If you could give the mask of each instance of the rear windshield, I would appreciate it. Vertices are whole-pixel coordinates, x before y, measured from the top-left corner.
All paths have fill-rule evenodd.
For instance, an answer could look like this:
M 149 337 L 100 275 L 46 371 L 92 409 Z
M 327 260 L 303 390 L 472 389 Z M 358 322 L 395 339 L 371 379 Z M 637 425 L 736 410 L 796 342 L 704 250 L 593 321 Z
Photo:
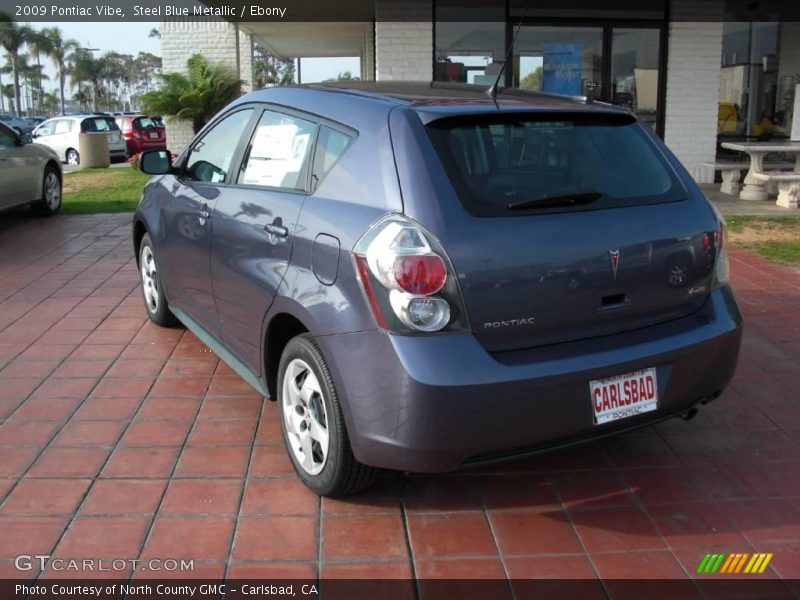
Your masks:
M 144 129 L 159 128 L 163 126 L 154 120 L 150 118 L 146 117 L 140 117 L 133 120 L 132 124 L 134 129 Z
M 505 114 L 433 121 L 428 127 L 431 138 L 462 201 L 470 212 L 479 216 L 505 216 L 536 211 L 558 211 L 674 201 L 685 198 L 687 193 L 677 176 L 653 142 L 636 122 L 628 115 L 610 115 L 596 116 L 592 114 L 524 116 Z M 595 202 L 574 207 L 535 206 L 535 200 L 548 197 L 581 194 L 592 191 Z M 529 206 L 524 210 L 513 210 L 508 207 L 515 204 Z
M 86 119 L 81 123 L 81 131 L 86 132 L 116 131 L 120 129 L 112 117 L 97 117 Z

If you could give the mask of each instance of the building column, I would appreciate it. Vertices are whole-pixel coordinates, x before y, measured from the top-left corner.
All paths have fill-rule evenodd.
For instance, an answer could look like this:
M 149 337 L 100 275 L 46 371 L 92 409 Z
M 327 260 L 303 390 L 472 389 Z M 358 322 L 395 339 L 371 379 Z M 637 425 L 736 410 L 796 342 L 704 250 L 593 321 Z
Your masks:
M 227 21 L 210 19 L 205 20 L 180 21 L 176 20 L 162 21 L 160 26 L 162 59 L 162 72 L 186 72 L 186 62 L 194 54 L 203 54 L 209 62 L 221 62 L 236 72 L 238 67 L 238 75 L 245 83 L 243 87 L 245 92 L 252 88 L 252 35 L 240 29 L 237 41 L 237 27 Z M 170 150 L 178 153 L 186 146 L 193 136 L 190 123 L 167 118 L 165 122 L 166 126 L 167 143 Z
M 712 183 L 714 179 L 714 170 L 703 166 L 703 162 L 714 162 L 716 153 L 717 129 L 722 49 L 724 4 L 723 0 L 672 0 L 669 28 L 665 114 L 665 142 L 687 169 L 693 178 L 700 183 Z
M 375 0 L 375 79 L 379 81 L 394 80 L 404 80 L 431 81 L 433 77 L 433 0 Z
M 361 79 L 364 81 L 375 81 L 375 28 L 374 23 L 370 23 L 365 29 L 364 39 L 361 56 Z

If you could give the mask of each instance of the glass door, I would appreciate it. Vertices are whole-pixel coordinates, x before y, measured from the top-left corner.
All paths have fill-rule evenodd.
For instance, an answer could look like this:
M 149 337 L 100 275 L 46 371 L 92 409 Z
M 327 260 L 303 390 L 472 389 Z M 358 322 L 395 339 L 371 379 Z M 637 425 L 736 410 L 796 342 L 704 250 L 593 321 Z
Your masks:
M 514 55 L 513 86 L 530 90 L 569 95 L 585 95 L 588 82 L 594 82 L 598 86 L 595 90 L 595 96 L 599 98 L 603 92 L 602 85 L 603 27 L 524 26 L 519 32 L 514 47 Z
M 620 28 L 612 28 L 611 36 L 610 93 L 607 99 L 614 104 L 626 106 L 644 123 L 656 131 L 659 123 L 661 69 L 660 65 L 661 31 L 655 28 Z
M 594 88 L 593 94 L 598 100 L 624 106 L 633 112 L 644 123 L 660 134 L 662 127 L 663 82 L 662 29 L 658 26 L 618 26 L 607 24 L 602 26 L 578 25 L 542 25 L 531 23 L 522 26 L 514 42 L 511 85 L 523 89 L 569 95 L 587 95 L 591 83 Z

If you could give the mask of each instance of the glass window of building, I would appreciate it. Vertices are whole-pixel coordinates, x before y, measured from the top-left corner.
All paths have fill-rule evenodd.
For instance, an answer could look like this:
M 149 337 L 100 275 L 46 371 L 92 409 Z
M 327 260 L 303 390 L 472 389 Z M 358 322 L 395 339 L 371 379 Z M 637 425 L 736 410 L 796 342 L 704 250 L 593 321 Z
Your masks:
M 436 25 L 435 30 L 435 47 L 436 61 L 434 73 L 434 80 L 491 85 L 496 77 L 506 53 L 506 15 L 504 2 L 495 0 L 437 0 L 435 4 Z
M 723 26 L 723 45 L 721 61 L 720 90 L 717 129 L 719 143 L 727 141 L 767 141 L 787 137 L 791 122 L 791 90 L 793 77 L 781 77 L 779 38 L 781 25 L 774 22 L 726 22 Z M 718 153 L 727 153 L 718 146 Z

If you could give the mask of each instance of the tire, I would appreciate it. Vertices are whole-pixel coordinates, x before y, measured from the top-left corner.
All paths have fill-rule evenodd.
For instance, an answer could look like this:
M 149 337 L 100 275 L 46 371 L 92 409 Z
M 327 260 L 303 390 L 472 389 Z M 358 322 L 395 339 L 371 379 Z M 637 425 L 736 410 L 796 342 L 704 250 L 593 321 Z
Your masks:
M 368 487 L 374 479 L 375 469 L 359 463 L 352 452 L 339 399 L 331 374 L 321 350 L 310 334 L 303 334 L 289 341 L 280 360 L 278 375 L 277 396 L 280 427 L 288 454 L 298 476 L 307 487 L 318 495 L 330 497 L 340 497 L 356 493 Z M 318 439 L 326 437 L 319 434 L 323 430 L 327 435 L 327 452 L 323 452 L 322 444 Z M 303 447 L 312 449 L 308 455 L 303 451 Z M 310 455 L 313 459 L 305 460 Z
M 77 150 L 71 148 L 66 151 L 65 159 L 68 165 L 80 165 L 80 156 Z
M 55 215 L 60 211 L 62 203 L 62 182 L 59 170 L 52 165 L 48 165 L 45 169 L 42 185 L 42 196 L 40 200 L 31 204 L 33 210 L 37 215 L 48 216 Z
M 155 254 L 149 234 L 145 234 L 141 241 L 139 249 L 139 268 L 142 281 L 143 298 L 147 315 L 152 322 L 162 327 L 172 327 L 178 324 L 178 320 L 171 312 L 161 284 Z

